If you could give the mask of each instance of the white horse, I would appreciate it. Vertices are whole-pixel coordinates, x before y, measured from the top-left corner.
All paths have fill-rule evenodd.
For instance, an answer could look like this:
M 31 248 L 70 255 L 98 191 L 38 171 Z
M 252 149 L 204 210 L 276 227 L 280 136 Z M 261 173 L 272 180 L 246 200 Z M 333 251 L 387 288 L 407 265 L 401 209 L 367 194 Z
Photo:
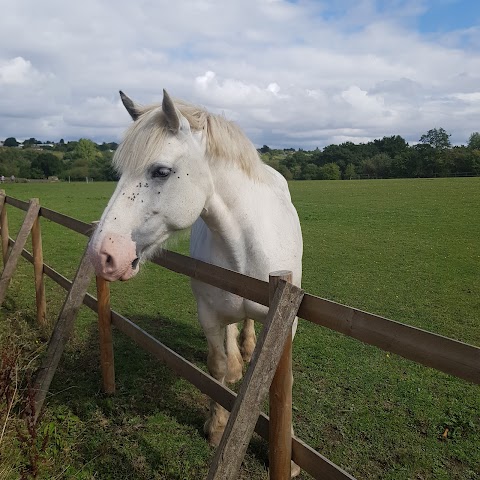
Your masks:
M 267 281 L 269 272 L 280 270 L 292 270 L 294 284 L 300 286 L 302 266 L 302 238 L 298 215 L 291 201 L 287 183 L 281 175 L 262 162 L 254 146 L 237 126 L 221 117 L 182 101 L 173 101 L 164 90 L 162 105 L 140 106 L 120 92 L 123 103 L 134 121 L 115 154 L 113 162 L 121 177 L 90 242 L 89 252 L 97 274 L 110 281 L 131 279 L 138 271 L 139 264 L 150 257 L 172 233 L 191 227 L 190 252 L 192 257 Z M 237 382 L 242 376 L 243 360 L 249 361 L 256 342 L 253 320 L 264 321 L 267 312 L 266 307 L 197 281 L 192 281 L 192 289 L 197 302 L 198 316 L 209 345 L 207 364 L 211 375 L 221 382 Z M 227 411 L 213 401 L 204 430 L 212 444 L 218 444 L 228 419 Z M 239 348 L 237 341 L 239 320 L 244 322 Z

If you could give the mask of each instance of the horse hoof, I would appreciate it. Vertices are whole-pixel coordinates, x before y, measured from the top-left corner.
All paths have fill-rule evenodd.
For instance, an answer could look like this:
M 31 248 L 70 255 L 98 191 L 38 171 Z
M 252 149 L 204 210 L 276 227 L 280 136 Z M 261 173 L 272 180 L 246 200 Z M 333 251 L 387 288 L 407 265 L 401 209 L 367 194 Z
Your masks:
M 214 404 L 215 408 L 211 408 L 213 413 L 206 421 L 204 425 L 204 432 L 210 445 L 215 447 L 219 445 L 221 439 L 226 425 L 228 421 L 228 412 L 218 405 Z
M 241 380 L 242 376 L 242 371 L 238 372 L 231 372 L 229 370 L 225 378 L 225 381 L 232 384 L 237 382 Z
M 239 341 L 241 354 L 244 361 L 246 362 L 250 362 L 253 353 L 256 345 L 256 337 L 255 332 L 246 334 L 244 330 L 242 330 Z
M 243 360 L 246 362 L 250 362 L 255 348 L 255 341 L 250 341 L 252 342 L 244 342 L 241 346 L 240 348 Z
M 295 462 L 291 461 L 291 478 L 293 478 L 299 475 L 301 471 L 300 467 Z
M 243 360 L 239 352 L 238 356 L 232 356 L 228 358 L 227 373 L 224 380 L 228 383 L 233 383 L 237 382 L 242 378 L 243 374 Z
M 301 473 L 301 469 L 300 468 L 297 464 L 292 461 L 291 462 L 291 478 L 295 478 L 296 477 Z M 271 480 L 276 480 L 270 477 L 270 473 L 269 471 L 268 479 Z
M 212 446 L 217 448 L 220 443 L 221 439 L 223 435 L 224 430 L 222 429 L 218 429 L 216 430 L 208 433 L 207 435 L 208 443 Z

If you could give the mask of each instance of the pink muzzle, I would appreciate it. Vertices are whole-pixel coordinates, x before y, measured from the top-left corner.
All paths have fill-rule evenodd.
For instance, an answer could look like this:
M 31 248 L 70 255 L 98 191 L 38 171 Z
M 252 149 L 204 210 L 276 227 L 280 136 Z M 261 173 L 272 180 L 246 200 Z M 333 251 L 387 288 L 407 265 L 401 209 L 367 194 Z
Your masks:
M 100 239 L 100 241 L 90 242 L 89 249 L 89 255 L 97 275 L 109 281 L 121 280 L 124 281 L 133 277 L 138 271 L 138 260 L 136 252 L 136 245 L 129 236 L 112 233 L 105 233 Z

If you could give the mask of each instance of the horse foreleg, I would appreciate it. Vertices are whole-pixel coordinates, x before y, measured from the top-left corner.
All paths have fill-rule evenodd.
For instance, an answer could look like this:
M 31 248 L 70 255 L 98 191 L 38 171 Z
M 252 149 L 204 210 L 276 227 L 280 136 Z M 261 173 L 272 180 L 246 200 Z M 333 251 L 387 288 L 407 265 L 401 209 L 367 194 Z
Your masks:
M 254 325 L 254 320 L 248 318 L 244 320 L 244 324 L 240 336 L 240 350 L 244 361 L 249 362 L 255 348 L 256 342 L 256 335 Z
M 226 341 L 227 367 L 227 373 L 225 379 L 227 383 L 234 383 L 240 380 L 243 374 L 243 359 L 239 349 L 237 339 L 239 334 L 238 329 L 236 324 L 229 324 L 226 328 Z
M 225 378 L 227 374 L 227 356 L 225 350 L 225 327 L 218 324 L 209 328 L 203 323 L 205 333 L 207 338 L 209 349 L 207 360 L 207 366 L 210 374 L 221 383 L 225 383 Z M 209 414 L 204 426 L 204 431 L 210 443 L 216 447 L 219 443 L 228 420 L 229 413 L 219 404 L 211 399 Z

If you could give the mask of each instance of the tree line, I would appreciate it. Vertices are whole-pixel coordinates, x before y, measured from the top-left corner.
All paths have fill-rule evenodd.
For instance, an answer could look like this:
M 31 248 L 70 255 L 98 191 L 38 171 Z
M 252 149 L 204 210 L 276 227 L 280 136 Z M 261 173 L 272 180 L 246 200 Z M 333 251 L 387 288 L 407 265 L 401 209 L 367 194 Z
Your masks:
M 480 132 L 475 132 L 470 135 L 467 145 L 451 146 L 450 135 L 442 128 L 433 128 L 419 138 L 419 143 L 411 146 L 399 135 L 385 137 L 366 143 L 355 144 L 351 142 L 345 142 L 339 145 L 334 144 L 327 146 L 322 150 L 307 151 L 290 149 L 276 150 L 264 145 L 259 151 L 264 161 L 277 170 L 288 180 L 321 179 L 391 178 L 459 176 L 468 175 L 480 175 Z
M 355 144 L 351 142 L 328 145 L 322 150 L 272 149 L 266 145 L 258 150 L 264 161 L 277 170 L 288 180 L 383 178 L 435 177 L 461 175 L 480 175 L 480 132 L 475 132 L 470 135 L 467 145 L 451 146 L 450 135 L 442 128 L 433 128 L 419 138 L 419 143 L 411 146 L 399 135 L 385 137 L 366 143 Z M 111 166 L 111 162 L 114 152 L 119 145 L 115 142 L 97 144 L 88 139 L 66 142 L 62 139 L 57 143 L 49 141 L 43 142 L 31 138 L 21 143 L 11 136 L 5 140 L 0 151 L 0 174 L 8 178 L 13 176 L 17 178 L 40 179 L 54 176 L 61 179 L 82 180 L 89 178 L 96 180 L 117 180 L 118 176 Z
M 57 143 L 49 141 L 41 142 L 33 138 L 26 140 L 21 144 L 11 137 L 3 141 L 3 148 L 0 148 L 0 174 L 8 178 L 13 176 L 18 179 L 45 179 L 51 177 L 67 180 L 83 180 L 87 178 L 97 180 L 117 180 L 118 176 L 111 166 L 114 150 L 119 146 L 116 142 L 97 144 L 88 139 L 66 142 L 62 139 Z

